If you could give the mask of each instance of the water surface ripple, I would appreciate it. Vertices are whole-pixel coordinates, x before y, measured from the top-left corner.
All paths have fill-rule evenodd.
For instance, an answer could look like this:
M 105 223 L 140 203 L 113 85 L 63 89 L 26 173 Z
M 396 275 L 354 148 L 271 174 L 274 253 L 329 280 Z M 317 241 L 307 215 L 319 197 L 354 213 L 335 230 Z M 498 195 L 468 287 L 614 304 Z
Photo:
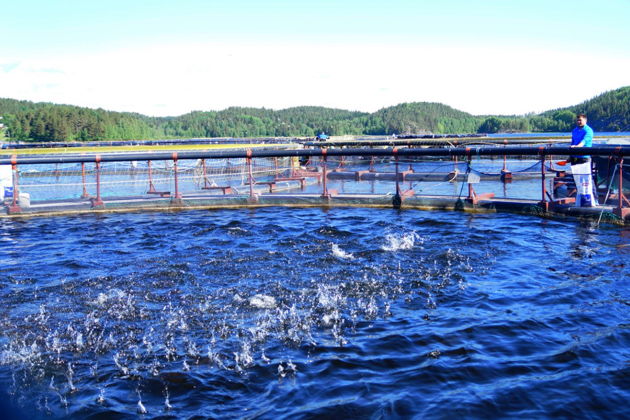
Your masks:
M 374 209 L 270 209 L 103 215 L 0 220 L 0 398 L 29 417 L 66 418 L 302 418 L 347 416 L 352 418 L 555 417 L 621 418 L 628 415 L 630 392 L 630 231 L 623 228 L 500 214 L 487 215 Z

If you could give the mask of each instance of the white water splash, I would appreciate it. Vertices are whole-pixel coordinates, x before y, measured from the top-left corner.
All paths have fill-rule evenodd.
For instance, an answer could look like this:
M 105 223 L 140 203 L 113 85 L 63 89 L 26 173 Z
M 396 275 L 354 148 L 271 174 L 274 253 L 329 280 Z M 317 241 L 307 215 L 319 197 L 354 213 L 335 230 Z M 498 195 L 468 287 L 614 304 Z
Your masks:
M 122 299 L 128 297 L 123 290 L 117 289 L 113 289 L 108 291 L 108 293 L 101 293 L 92 301 L 90 303 L 95 306 L 102 307 L 111 299 Z
M 75 342 L 78 349 L 82 349 L 84 345 L 83 334 L 79 332 L 76 336 Z
M 317 302 L 322 308 L 336 309 L 343 307 L 346 301 L 346 299 L 340 289 L 342 285 L 331 286 L 333 285 L 323 285 L 319 284 L 317 288 Z
M 409 233 L 393 234 L 386 234 L 385 239 L 386 243 L 380 247 L 384 251 L 393 252 L 401 250 L 407 250 L 412 249 L 417 241 L 421 242 L 421 238 L 417 233 L 413 232 L 407 232 Z
M 334 256 L 341 259 L 353 259 L 355 258 L 353 254 L 349 253 L 348 253 L 343 250 L 336 244 L 332 244 L 332 250 L 333 256 Z
M 34 342 L 29 345 L 25 344 L 13 347 L 11 344 L 8 350 L 2 351 L 0 354 L 0 365 L 16 363 L 27 365 L 34 363 L 42 356 L 39 346 Z
M 278 372 L 279 378 L 283 378 L 289 375 L 295 376 L 297 372 L 297 368 L 295 364 L 293 364 L 291 360 L 286 361 L 286 366 L 283 366 L 281 361 L 278 366 Z
M 74 375 L 74 371 L 72 368 L 72 364 L 68 362 L 67 373 L 66 371 L 66 376 L 68 383 L 69 390 L 72 394 L 73 393 L 77 391 L 76 385 L 75 387 L 73 380 Z
M 99 395 L 96 400 L 97 403 L 101 405 L 103 405 L 105 402 L 105 392 L 104 388 L 101 388 L 99 394 Z
M 137 413 L 140 414 L 147 414 L 148 412 L 144 405 L 143 404 L 141 400 L 138 400 L 137 407 Z
M 260 294 L 257 294 L 249 298 L 249 305 L 255 308 L 262 309 L 272 309 L 276 307 L 276 301 L 274 297 Z
M 165 386 L 165 388 L 164 392 L 165 398 L 164 407 L 166 411 L 170 411 L 173 408 L 170 402 L 168 387 Z

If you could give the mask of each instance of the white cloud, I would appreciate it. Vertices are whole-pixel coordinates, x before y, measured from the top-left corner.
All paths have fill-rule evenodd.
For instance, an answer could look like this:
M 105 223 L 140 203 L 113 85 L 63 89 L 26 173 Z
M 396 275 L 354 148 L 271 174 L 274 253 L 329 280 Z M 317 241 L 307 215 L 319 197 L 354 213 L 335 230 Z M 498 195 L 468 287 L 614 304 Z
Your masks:
M 301 105 L 317 105 L 371 112 L 383 107 L 409 101 L 428 101 L 441 102 L 474 114 L 520 114 L 576 104 L 604 91 L 630 84 L 630 59 L 621 57 L 589 56 L 563 52 L 500 48 L 429 47 L 414 45 L 376 45 L 354 44 L 322 45 L 286 43 L 282 45 L 208 44 L 168 45 L 114 50 L 78 56 L 56 56 L 0 60 L 0 64 L 20 62 L 8 72 L 0 72 L 0 96 L 144 113 L 148 115 L 178 115 L 194 110 L 219 110 L 231 106 L 251 106 L 277 109 Z

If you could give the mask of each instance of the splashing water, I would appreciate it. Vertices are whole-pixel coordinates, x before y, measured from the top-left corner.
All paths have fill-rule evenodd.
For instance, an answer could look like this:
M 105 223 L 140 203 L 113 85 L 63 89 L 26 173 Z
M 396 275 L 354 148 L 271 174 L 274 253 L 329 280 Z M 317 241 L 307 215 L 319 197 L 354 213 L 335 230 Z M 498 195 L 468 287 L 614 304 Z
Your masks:
M 336 244 L 332 244 L 332 252 L 335 257 L 342 259 L 350 259 L 350 260 L 355 258 L 353 254 L 349 253 L 348 253 L 343 250 Z
M 276 301 L 274 297 L 270 296 L 257 294 L 258 295 L 252 296 L 249 300 L 249 305 L 255 308 L 264 309 L 271 309 L 276 307 Z
M 504 219 L 475 215 L 378 212 L 371 210 L 259 210 L 252 213 L 216 212 L 187 212 L 164 215 L 109 215 L 101 217 L 29 220 L 9 229 L 17 242 L 30 245 L 0 250 L 0 258 L 29 262 L 3 271 L 0 281 L 0 382 L 17 405 L 28 408 L 30 401 L 38 414 L 53 417 L 128 416 L 221 417 L 324 417 L 348 411 L 362 417 L 462 416 L 461 408 L 472 417 L 543 416 L 564 405 L 584 415 L 586 396 L 602 398 L 603 414 L 617 418 L 628 392 L 623 389 L 623 357 L 604 358 L 599 354 L 623 354 L 630 272 L 617 253 L 623 246 L 607 246 L 603 239 L 620 242 L 608 231 L 589 232 L 566 233 L 576 227 L 511 216 Z M 570 249 L 544 249 L 537 240 L 555 225 Z M 593 240 L 602 240 L 585 259 L 572 256 Z M 548 399 L 552 391 L 570 386 L 576 395 Z M 510 400 L 516 379 L 527 404 Z M 445 395 L 440 385 L 449 382 L 463 392 Z M 400 218 L 401 233 L 391 232 L 391 217 Z M 570 258 L 580 277 L 562 270 Z M 519 239 L 519 250 L 501 245 Z M 566 369 L 567 376 L 543 374 Z M 449 236 L 448 246 L 435 239 Z M 364 399 L 367 388 L 374 398 Z M 581 363 L 571 363 L 579 353 Z
M 387 234 L 385 237 L 385 243 L 380 248 L 384 251 L 393 252 L 401 250 L 408 250 L 412 249 L 415 245 L 417 241 L 422 243 L 421 238 L 417 233 L 413 232 L 409 232 L 407 233 L 403 233 Z

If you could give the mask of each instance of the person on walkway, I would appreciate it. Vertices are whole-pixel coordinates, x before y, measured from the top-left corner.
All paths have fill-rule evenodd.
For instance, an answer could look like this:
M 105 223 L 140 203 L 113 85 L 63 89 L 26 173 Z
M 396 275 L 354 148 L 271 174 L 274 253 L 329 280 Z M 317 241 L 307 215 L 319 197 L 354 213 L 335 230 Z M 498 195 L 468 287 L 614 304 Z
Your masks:
M 581 207 L 591 207 L 597 205 L 597 197 L 595 193 L 592 178 L 592 174 L 591 157 L 588 155 L 570 156 L 571 168 L 577 190 L 576 201 L 576 206 Z M 576 118 L 576 126 L 572 131 L 571 148 L 587 148 L 592 147 L 593 135 L 593 130 L 587 125 L 587 118 L 585 114 L 579 114 Z
M 571 148 L 578 147 L 592 147 L 593 136 L 594 134 L 592 129 L 587 123 L 587 118 L 585 114 L 579 114 L 576 118 L 576 127 L 572 131 L 572 135 Z M 590 156 L 583 156 L 583 158 L 590 159 Z

